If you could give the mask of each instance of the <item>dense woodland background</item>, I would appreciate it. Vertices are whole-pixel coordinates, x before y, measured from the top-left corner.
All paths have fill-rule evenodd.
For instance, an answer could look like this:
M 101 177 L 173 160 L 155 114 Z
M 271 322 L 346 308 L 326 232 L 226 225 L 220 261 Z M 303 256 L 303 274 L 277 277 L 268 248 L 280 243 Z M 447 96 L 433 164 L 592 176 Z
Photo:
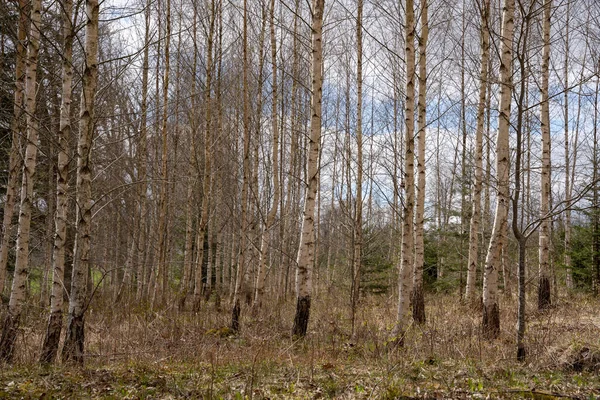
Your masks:
M 63 361 L 82 363 L 90 351 L 100 357 L 137 357 L 129 340 L 139 340 L 145 351 L 190 357 L 181 341 L 215 337 L 267 338 L 266 325 L 288 338 L 293 321 L 293 339 L 327 334 L 342 338 L 339 346 L 363 346 L 370 351 L 426 348 L 441 323 L 476 338 L 491 353 L 497 341 L 516 348 L 503 358 L 546 360 L 549 347 L 574 336 L 557 329 L 549 339 L 534 328 L 545 324 L 549 331 L 560 313 L 597 315 L 600 278 L 600 226 L 598 130 L 600 83 L 600 3 L 594 0 L 418 0 L 312 0 L 186 0 L 60 1 L 21 0 L 0 2 L 0 197 L 2 224 L 0 279 L 3 324 L 0 357 L 5 362 L 54 362 L 60 348 Z M 590 350 L 586 360 L 600 363 L 582 332 L 580 347 Z M 156 342 L 143 340 L 156 320 Z M 600 322 L 592 319 L 591 332 L 599 332 Z M 113 337 L 115 345 L 107 345 L 101 335 Z M 461 358 L 449 350 L 448 359 Z

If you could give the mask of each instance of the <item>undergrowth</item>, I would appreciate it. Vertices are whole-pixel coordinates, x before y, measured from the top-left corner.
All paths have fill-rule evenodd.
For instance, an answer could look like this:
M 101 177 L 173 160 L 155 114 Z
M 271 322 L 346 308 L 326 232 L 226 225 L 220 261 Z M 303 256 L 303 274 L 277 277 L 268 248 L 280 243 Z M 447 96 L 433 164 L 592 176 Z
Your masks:
M 393 347 L 389 341 L 396 313 L 394 297 L 370 296 L 361 300 L 356 326 L 356 334 L 351 337 L 348 307 L 337 293 L 319 295 L 313 300 L 308 335 L 304 340 L 294 341 L 290 338 L 294 302 L 269 302 L 261 311 L 243 307 L 242 331 L 236 336 L 228 329 L 230 310 L 224 300 L 218 310 L 211 301 L 203 303 L 199 312 L 177 310 L 176 306 L 153 311 L 140 305 L 112 304 L 106 299 L 97 298 L 87 316 L 85 368 L 81 369 L 66 365 L 43 367 L 37 364 L 45 322 L 42 312 L 30 306 L 18 339 L 16 356 L 12 365 L 3 365 L 0 374 L 0 398 L 229 398 L 233 399 L 292 398 L 548 398 L 566 397 L 587 399 L 600 397 L 600 321 L 598 300 L 583 296 L 560 299 L 557 305 L 542 313 L 528 308 L 527 359 L 525 363 L 516 362 L 516 305 L 513 299 L 503 298 L 501 305 L 501 336 L 495 341 L 483 340 L 480 330 L 480 310 L 460 303 L 456 297 L 439 294 L 427 297 L 427 322 L 420 326 L 414 325 L 407 331 L 403 348 Z

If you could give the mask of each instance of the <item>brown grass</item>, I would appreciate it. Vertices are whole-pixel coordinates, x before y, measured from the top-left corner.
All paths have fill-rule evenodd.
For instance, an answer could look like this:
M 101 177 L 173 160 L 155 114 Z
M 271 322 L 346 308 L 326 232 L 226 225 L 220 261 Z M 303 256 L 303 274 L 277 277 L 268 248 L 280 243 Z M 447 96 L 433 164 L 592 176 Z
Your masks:
M 235 337 L 229 333 L 230 310 L 226 301 L 218 311 L 212 302 L 204 303 L 198 312 L 180 311 L 175 306 L 153 311 L 139 305 L 111 304 L 105 299 L 97 298 L 86 318 L 86 367 L 83 371 L 60 365 L 47 370 L 35 365 L 40 350 L 45 320 L 38 309 L 30 307 L 19 338 L 15 363 L 11 366 L 3 366 L 0 375 L 0 397 L 61 396 L 108 398 L 394 398 L 405 396 L 432 398 L 508 397 L 561 395 L 585 398 L 600 396 L 600 323 L 598 299 L 581 296 L 559 299 L 557 306 L 539 314 L 532 303 L 528 309 L 527 360 L 522 364 L 516 362 L 516 305 L 513 299 L 503 298 L 501 304 L 501 335 L 496 341 L 484 341 L 480 332 L 481 311 L 460 303 L 454 295 L 426 295 L 427 323 L 421 326 L 412 326 L 406 334 L 403 348 L 391 348 L 389 340 L 396 313 L 396 300 L 390 297 L 374 296 L 361 299 L 355 339 L 350 341 L 349 308 L 344 294 L 330 293 L 314 297 L 308 337 L 301 341 L 291 341 L 290 336 L 294 307 L 292 299 L 280 305 L 270 301 L 261 312 L 242 308 L 242 331 Z

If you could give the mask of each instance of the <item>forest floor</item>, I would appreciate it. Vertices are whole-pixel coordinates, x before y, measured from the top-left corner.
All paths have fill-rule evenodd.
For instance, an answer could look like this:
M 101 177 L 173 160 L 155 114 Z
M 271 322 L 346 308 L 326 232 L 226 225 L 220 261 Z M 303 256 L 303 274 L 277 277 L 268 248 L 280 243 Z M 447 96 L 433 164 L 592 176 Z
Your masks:
M 242 331 L 234 337 L 228 329 L 229 308 L 217 310 L 212 302 L 205 303 L 197 313 L 170 308 L 159 311 L 110 305 L 98 300 L 87 316 L 86 360 L 84 368 L 63 365 L 44 367 L 36 365 L 45 319 L 35 316 L 35 309 L 31 307 L 19 339 L 14 365 L 0 365 L 0 398 L 94 398 L 139 399 L 187 398 L 277 399 L 336 398 L 345 399 L 388 398 L 566 398 L 589 399 L 600 398 L 600 300 L 585 296 L 562 298 L 550 310 L 540 313 L 528 308 L 527 359 L 523 364 L 516 361 L 515 335 L 516 307 L 513 299 L 505 298 L 501 302 L 502 333 L 496 341 L 483 340 L 480 330 L 480 310 L 459 303 L 455 296 L 430 294 L 427 299 L 427 323 L 409 328 L 402 348 L 392 348 L 389 341 L 395 313 L 393 297 L 374 296 L 363 299 L 358 313 L 355 336 L 351 339 L 348 306 L 339 302 L 340 297 L 332 294 L 314 298 L 308 336 L 303 341 L 293 341 L 289 336 L 294 308 L 292 302 L 270 306 L 260 312 L 243 309 Z

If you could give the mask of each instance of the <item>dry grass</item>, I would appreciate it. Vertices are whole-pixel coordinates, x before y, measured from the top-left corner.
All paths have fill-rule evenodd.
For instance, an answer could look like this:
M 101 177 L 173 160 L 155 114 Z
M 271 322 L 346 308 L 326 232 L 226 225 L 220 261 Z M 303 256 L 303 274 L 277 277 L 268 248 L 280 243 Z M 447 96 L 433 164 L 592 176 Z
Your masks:
M 515 343 L 516 305 L 512 299 L 503 299 L 501 304 L 502 332 L 498 340 L 486 341 L 480 336 L 480 311 L 459 303 L 456 297 L 445 295 L 427 296 L 427 324 L 413 327 L 407 332 L 404 348 L 390 349 L 389 336 L 395 317 L 395 299 L 379 296 L 363 299 L 359 309 L 356 339 L 350 340 L 349 314 L 345 294 L 332 293 L 314 298 L 308 337 L 302 341 L 292 341 L 289 336 L 295 305 L 290 301 L 279 305 L 271 303 L 261 312 L 243 309 L 242 333 L 232 337 L 227 328 L 231 314 L 227 304 L 217 311 L 212 302 L 204 303 L 200 312 L 180 311 L 175 307 L 154 311 L 139 306 L 115 305 L 98 298 L 87 316 L 86 346 L 87 358 L 84 371 L 63 366 L 46 369 L 36 366 L 45 321 L 37 310 L 30 309 L 18 343 L 18 353 L 13 367 L 3 366 L 0 375 L 0 397 L 195 398 L 396 398 L 404 396 L 424 398 L 529 397 L 568 396 L 578 398 L 600 397 L 600 305 L 598 300 L 582 296 L 560 299 L 558 305 L 543 313 L 536 312 L 533 306 L 528 309 L 527 362 L 517 364 Z

